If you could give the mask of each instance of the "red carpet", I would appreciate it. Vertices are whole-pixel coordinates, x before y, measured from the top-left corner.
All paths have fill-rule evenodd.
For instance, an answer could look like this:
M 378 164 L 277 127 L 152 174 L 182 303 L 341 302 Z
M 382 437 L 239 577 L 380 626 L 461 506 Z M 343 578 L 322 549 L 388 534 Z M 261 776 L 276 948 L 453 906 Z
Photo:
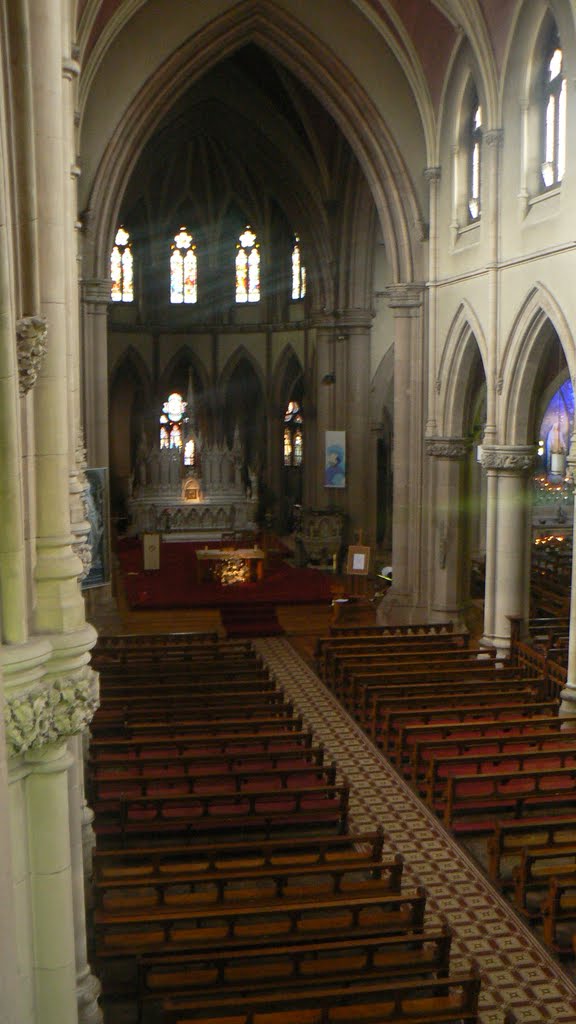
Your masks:
M 287 604 L 321 602 L 329 602 L 332 596 L 329 577 L 320 571 L 312 569 L 297 569 L 285 563 L 275 564 L 260 582 L 250 582 L 224 586 L 217 582 L 197 583 L 196 549 L 206 545 L 189 542 L 161 544 L 160 570 L 156 572 L 145 572 L 142 567 L 142 546 L 138 538 L 119 541 L 117 550 L 128 606 L 133 609 L 157 609 L 199 607 L 215 607 L 244 604 Z

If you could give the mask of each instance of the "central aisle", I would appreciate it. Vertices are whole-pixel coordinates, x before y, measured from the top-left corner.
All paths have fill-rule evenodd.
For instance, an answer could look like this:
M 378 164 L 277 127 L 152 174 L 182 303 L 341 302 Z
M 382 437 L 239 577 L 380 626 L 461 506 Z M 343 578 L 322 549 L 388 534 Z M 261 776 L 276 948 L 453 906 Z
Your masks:
M 489 883 L 478 868 L 398 775 L 284 638 L 254 640 L 254 644 L 275 677 L 325 748 L 329 760 L 335 759 L 340 773 L 350 782 L 350 811 L 353 828 L 366 831 L 381 824 L 385 832 L 385 850 L 402 853 L 406 861 L 404 875 L 409 884 L 422 884 L 428 892 L 427 922 L 448 921 L 454 932 L 451 961 L 454 971 L 468 968 L 472 959 L 478 963 L 482 976 L 479 1024 L 502 1024 L 505 1008 L 514 1008 L 519 1024 L 553 1021 L 573 1024 L 576 1020 L 576 987 Z

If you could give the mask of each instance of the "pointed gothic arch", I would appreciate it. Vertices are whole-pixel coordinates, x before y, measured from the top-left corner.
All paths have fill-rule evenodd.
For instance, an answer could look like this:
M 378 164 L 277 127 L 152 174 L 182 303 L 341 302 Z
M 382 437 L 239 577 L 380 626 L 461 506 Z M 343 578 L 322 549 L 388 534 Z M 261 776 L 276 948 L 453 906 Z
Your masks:
M 274 367 L 271 391 L 271 401 L 272 409 L 282 415 L 287 402 L 290 398 L 296 384 L 301 380 L 303 388 L 305 372 L 301 362 L 292 344 L 288 342 L 282 351 Z
M 103 276 L 104 254 L 109 251 L 113 229 L 130 175 L 142 149 L 175 101 L 207 70 L 248 41 L 252 41 L 283 64 L 312 91 L 336 121 L 364 170 L 377 208 L 395 281 L 412 281 L 418 271 L 421 215 L 418 200 L 393 135 L 370 98 L 326 46 L 292 15 L 257 1 L 236 6 L 210 22 L 171 54 L 147 80 L 127 108 L 116 126 L 95 175 L 91 192 L 90 207 L 94 226 L 91 274 Z
M 480 361 L 485 380 L 487 351 L 486 341 L 479 319 L 469 303 L 463 302 L 459 307 L 450 326 L 439 363 L 436 381 L 436 386 L 440 397 L 439 434 L 443 436 L 464 436 L 467 430 L 468 405 L 473 378 L 477 375 Z
M 502 386 L 501 407 L 504 413 L 501 428 L 502 440 L 510 444 L 534 444 L 535 421 L 538 398 L 536 387 L 540 368 L 552 335 L 556 336 L 563 352 L 571 379 L 576 379 L 576 351 L 573 333 L 559 304 L 546 286 L 539 282 L 529 293 L 512 326 L 502 360 L 499 376 Z

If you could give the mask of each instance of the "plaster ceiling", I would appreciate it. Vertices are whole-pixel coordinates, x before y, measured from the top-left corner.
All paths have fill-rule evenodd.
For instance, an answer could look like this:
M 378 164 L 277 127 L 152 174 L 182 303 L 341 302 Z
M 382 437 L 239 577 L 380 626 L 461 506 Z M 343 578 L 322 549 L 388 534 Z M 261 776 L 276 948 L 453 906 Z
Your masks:
M 379 31 L 389 40 L 405 62 L 416 68 L 417 72 L 426 82 L 433 108 L 437 110 L 447 69 L 454 49 L 462 33 L 468 36 L 474 49 L 481 45 L 488 49 L 497 73 L 501 69 L 518 0 L 350 0 Z M 121 26 L 134 13 L 146 4 L 147 0 L 78 0 L 78 38 L 81 42 L 83 64 L 87 61 L 97 45 L 107 36 L 113 37 L 114 20 Z

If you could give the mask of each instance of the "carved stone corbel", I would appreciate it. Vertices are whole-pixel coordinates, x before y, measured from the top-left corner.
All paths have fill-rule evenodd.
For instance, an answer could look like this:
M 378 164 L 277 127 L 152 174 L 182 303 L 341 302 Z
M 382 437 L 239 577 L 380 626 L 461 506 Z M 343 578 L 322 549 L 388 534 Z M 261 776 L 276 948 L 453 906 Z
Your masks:
M 17 352 L 19 376 L 19 391 L 21 396 L 26 395 L 36 382 L 44 358 L 47 350 L 47 339 L 48 327 L 46 318 L 42 316 L 30 316 L 19 319 L 16 323 Z
M 88 726 L 99 704 L 98 675 L 90 666 L 84 666 L 79 673 L 53 681 L 49 684 L 7 696 L 4 709 L 7 747 L 9 756 L 16 756 L 24 753 L 31 748 L 58 741 L 82 731 Z
M 429 437 L 424 440 L 426 455 L 433 457 L 455 460 L 459 460 L 465 458 L 470 450 L 470 443 L 467 439 L 459 437 Z

